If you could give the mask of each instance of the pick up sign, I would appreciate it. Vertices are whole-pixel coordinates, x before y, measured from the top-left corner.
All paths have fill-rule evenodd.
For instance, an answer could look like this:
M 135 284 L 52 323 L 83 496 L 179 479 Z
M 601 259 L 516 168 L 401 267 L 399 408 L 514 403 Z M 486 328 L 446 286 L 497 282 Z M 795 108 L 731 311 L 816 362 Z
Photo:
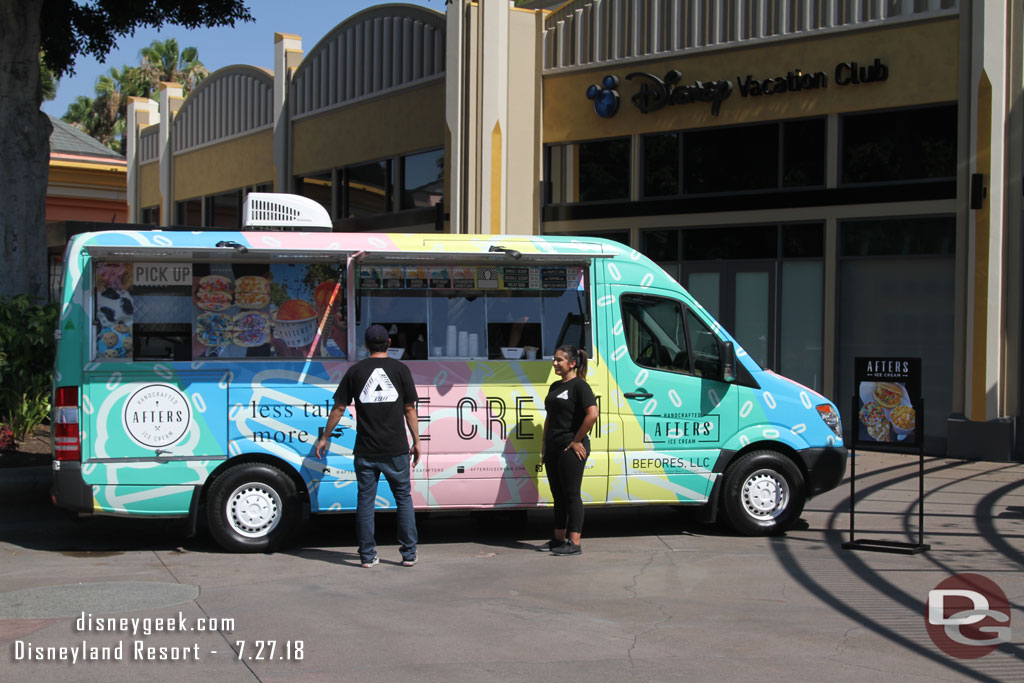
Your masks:
M 192 286 L 192 263 L 142 263 L 138 262 L 133 264 L 134 286 L 178 286 L 185 285 Z

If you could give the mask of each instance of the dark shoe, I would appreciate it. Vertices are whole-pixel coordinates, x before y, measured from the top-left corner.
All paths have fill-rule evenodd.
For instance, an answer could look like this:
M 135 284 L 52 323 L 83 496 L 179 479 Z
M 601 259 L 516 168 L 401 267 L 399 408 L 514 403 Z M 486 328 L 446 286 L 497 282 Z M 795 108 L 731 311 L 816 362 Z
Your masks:
M 552 554 L 557 556 L 578 555 L 582 553 L 582 549 L 580 545 L 576 544 L 571 541 L 566 541 L 564 544 L 551 550 Z
M 416 565 L 417 561 L 417 557 L 413 557 L 408 559 L 403 559 L 401 563 L 403 567 L 412 567 Z
M 547 542 L 536 548 L 538 551 L 545 552 L 550 552 L 555 549 L 560 547 L 566 543 L 564 540 L 552 539 Z

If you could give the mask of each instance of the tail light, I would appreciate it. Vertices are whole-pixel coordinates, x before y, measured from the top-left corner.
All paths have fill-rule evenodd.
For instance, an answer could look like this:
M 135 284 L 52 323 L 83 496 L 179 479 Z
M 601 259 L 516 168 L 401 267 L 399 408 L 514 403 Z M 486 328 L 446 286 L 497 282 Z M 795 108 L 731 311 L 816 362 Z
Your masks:
M 79 427 L 78 386 L 57 387 L 55 391 L 54 424 L 53 436 L 55 459 L 59 461 L 81 461 L 81 451 Z

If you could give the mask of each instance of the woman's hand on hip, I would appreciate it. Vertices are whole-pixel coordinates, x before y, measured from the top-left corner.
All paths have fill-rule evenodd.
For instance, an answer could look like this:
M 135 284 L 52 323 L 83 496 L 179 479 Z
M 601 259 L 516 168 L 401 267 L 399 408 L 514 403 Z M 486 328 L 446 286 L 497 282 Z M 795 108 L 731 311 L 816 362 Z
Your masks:
M 577 441 L 573 441 L 566 450 L 572 450 L 575 454 L 580 460 L 585 460 L 587 456 L 586 449 L 582 443 Z

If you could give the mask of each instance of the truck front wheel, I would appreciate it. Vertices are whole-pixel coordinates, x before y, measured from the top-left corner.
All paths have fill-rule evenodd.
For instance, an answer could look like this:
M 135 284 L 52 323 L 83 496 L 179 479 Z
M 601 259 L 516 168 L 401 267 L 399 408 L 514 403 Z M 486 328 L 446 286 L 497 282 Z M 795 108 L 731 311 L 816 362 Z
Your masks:
M 740 534 L 754 536 L 776 535 L 785 532 L 799 517 L 805 504 L 805 488 L 802 474 L 799 469 L 791 460 L 774 451 L 763 450 L 749 453 L 742 456 L 726 470 L 723 491 L 723 508 L 730 525 Z

